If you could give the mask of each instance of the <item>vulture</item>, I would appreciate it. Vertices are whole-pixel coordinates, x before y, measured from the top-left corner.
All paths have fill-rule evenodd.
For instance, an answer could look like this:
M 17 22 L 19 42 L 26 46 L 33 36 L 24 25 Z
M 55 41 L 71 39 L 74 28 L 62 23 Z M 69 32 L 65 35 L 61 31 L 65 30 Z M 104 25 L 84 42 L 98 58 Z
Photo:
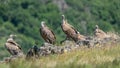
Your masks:
M 69 38 L 71 38 L 76 42 L 79 40 L 83 39 L 83 35 L 82 35 L 71 25 L 66 21 L 68 20 L 66 20 L 64 15 L 62 15 L 62 22 L 61 27 L 63 31 L 66 35 L 66 39 Z
M 6 44 L 5 42 L 5 47 L 9 52 L 12 56 L 22 56 L 23 54 L 22 50 L 18 43 L 15 42 L 13 38 L 17 35 L 13 35 L 11 34 L 7 40 Z
M 50 44 L 55 44 L 56 39 L 55 35 L 52 30 L 48 27 L 47 26 L 43 20 L 41 23 L 40 33 L 42 37 L 45 41 L 46 42 Z
M 100 39 L 102 39 L 107 38 L 107 34 L 102 30 L 100 29 L 98 25 L 96 25 L 95 28 L 95 32 L 94 33 L 95 37 L 96 37 Z

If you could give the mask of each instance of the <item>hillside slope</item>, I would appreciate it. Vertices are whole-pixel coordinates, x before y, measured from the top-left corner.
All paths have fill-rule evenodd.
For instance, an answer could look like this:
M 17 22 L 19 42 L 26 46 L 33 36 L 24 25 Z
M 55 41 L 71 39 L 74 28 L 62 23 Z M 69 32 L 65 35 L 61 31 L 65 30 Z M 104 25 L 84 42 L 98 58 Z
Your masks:
M 61 22 L 61 15 L 64 14 L 67 18 L 69 23 L 75 27 L 81 34 L 88 35 L 92 35 L 93 33 L 94 26 L 97 24 L 101 27 L 100 28 L 107 32 L 110 31 L 116 32 L 116 33 L 120 32 L 120 22 L 120 10 L 119 6 L 120 2 L 119 0 L 99 0 L 101 1 L 95 0 L 16 0 L 0 0 L 0 49 L 1 55 L 0 53 L 0 57 L 2 60 L 4 56 L 10 56 L 10 55 L 6 50 L 4 47 L 4 45 L 7 39 L 10 34 L 16 34 L 17 36 L 16 40 L 21 46 L 25 53 L 26 53 L 29 48 L 33 46 L 35 41 L 38 41 L 39 45 L 37 46 L 41 46 L 42 42 L 43 44 L 43 40 L 41 37 L 39 33 L 40 24 L 42 20 L 46 21 L 48 26 L 52 29 L 57 37 L 57 43 L 59 44 L 60 41 L 64 39 L 65 35 L 62 30 L 60 26 Z M 64 3 L 63 4 L 63 5 L 60 4 Z
M 40 59 L 36 59 L 34 58 L 30 60 L 20 59 L 16 59 L 16 60 L 6 64 L 7 63 L 1 63 L 0 66 L 2 68 L 26 68 L 24 67 L 31 68 L 119 68 L 120 66 L 120 44 L 117 44 L 113 45 L 109 45 L 101 47 L 97 46 L 94 48 L 87 48 L 83 46 L 84 47 L 82 47 L 78 50 L 73 50 L 72 52 L 68 52 L 63 54 L 57 55 L 52 55 L 44 57 L 40 57 Z

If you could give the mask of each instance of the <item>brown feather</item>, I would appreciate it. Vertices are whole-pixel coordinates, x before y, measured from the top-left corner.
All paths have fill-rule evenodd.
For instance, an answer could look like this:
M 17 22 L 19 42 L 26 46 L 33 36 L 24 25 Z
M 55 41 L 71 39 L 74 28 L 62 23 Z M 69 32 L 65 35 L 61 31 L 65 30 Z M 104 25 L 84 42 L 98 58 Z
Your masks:
M 5 44 L 5 46 L 9 53 L 13 55 L 17 55 L 21 53 L 23 54 L 23 53 L 20 46 L 13 40 L 9 40 L 11 41 L 7 41 Z
M 65 18 L 64 16 L 61 26 L 61 27 L 63 31 L 67 36 L 68 37 L 72 38 L 75 42 L 76 41 L 78 34 L 77 36 L 78 32 L 72 25 L 68 24 L 67 20 L 64 19 Z
M 40 28 L 40 33 L 42 37 L 47 43 L 54 44 L 56 40 L 55 33 L 54 35 L 53 31 L 46 26 Z

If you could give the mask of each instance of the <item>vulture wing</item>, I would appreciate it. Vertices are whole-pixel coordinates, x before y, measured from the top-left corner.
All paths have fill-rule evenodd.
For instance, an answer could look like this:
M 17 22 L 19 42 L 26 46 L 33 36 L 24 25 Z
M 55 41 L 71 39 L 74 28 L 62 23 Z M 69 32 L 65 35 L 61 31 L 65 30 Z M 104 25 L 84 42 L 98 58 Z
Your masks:
M 65 22 L 67 23 L 65 24 L 72 28 L 75 32 L 77 35 L 78 32 L 74 27 L 67 22 L 67 19 Z
M 49 43 L 54 44 L 56 39 L 55 35 L 52 30 L 51 30 L 47 27 L 43 27 L 45 28 L 40 28 L 40 31 L 41 35 L 45 41 Z
M 5 46 L 10 53 L 10 54 L 14 55 L 18 55 L 18 53 L 22 52 L 21 49 L 20 45 L 19 47 L 18 44 L 14 41 L 8 41 L 10 42 L 6 42 Z

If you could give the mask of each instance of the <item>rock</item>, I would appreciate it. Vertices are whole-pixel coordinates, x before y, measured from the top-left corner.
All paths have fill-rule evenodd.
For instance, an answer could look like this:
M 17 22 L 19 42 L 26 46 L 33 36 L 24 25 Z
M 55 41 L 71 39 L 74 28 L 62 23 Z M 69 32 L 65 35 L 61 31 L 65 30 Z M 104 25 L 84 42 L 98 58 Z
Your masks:
M 27 53 L 26 58 L 28 59 L 34 57 L 35 58 L 39 58 L 39 52 L 40 50 L 36 45 L 32 47 L 32 49 L 31 47 Z

